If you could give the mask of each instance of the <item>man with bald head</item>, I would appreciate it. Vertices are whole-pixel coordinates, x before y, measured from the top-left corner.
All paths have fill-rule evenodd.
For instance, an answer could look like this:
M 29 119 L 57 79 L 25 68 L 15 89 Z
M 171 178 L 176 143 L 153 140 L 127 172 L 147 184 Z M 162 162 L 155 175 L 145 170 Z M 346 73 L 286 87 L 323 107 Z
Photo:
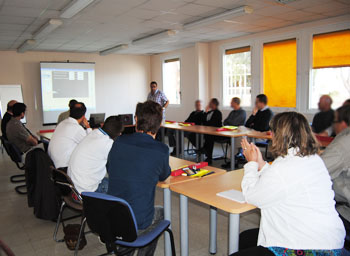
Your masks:
M 16 100 L 12 100 L 8 102 L 7 107 L 7 111 L 3 116 L 2 114 L 2 119 L 1 126 L 2 136 L 6 139 L 7 139 L 6 132 L 6 127 L 8 122 L 10 121 L 13 114 L 12 109 L 13 111 L 13 105 L 18 102 Z
M 319 134 L 323 134 L 328 133 L 328 135 L 331 135 L 331 131 L 334 118 L 334 111 L 331 107 L 332 103 L 332 98 L 328 95 L 323 95 L 322 97 L 321 95 L 318 105 L 318 107 L 320 111 L 314 116 L 312 124 L 312 129 L 314 133 Z

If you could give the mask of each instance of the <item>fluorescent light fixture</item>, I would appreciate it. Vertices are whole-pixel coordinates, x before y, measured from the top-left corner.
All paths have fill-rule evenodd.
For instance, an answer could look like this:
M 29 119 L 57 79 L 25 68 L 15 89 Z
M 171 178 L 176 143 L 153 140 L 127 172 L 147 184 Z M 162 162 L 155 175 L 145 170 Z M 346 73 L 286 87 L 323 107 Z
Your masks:
M 74 0 L 64 8 L 61 12 L 60 17 L 63 18 L 68 19 L 73 17 L 74 16 L 89 5 L 93 2 L 95 1 L 93 0 Z
M 100 55 L 103 56 L 119 51 L 123 50 L 128 49 L 128 44 L 120 44 L 122 45 L 118 45 L 114 47 L 112 47 L 110 48 L 99 52 Z
M 177 30 L 167 30 L 165 31 L 147 36 L 137 39 L 133 40 L 132 43 L 134 45 L 139 45 L 144 44 L 151 43 L 155 41 L 164 39 L 175 36 L 178 32 Z
M 250 14 L 253 12 L 253 8 L 249 6 L 242 6 L 237 8 L 236 8 L 217 14 L 207 17 L 191 22 L 184 24 L 183 27 L 186 31 L 187 30 L 198 28 L 206 25 L 210 25 L 219 21 L 226 20 L 244 14 Z
M 48 22 L 41 27 L 40 26 L 39 30 L 34 33 L 33 36 L 34 39 L 40 39 L 45 37 L 49 34 L 51 33 L 56 29 L 63 24 L 62 20 L 58 19 L 50 19 Z
M 25 41 L 17 48 L 17 52 L 22 53 L 26 52 L 26 51 L 31 49 L 36 43 L 36 41 L 32 39 L 29 39 Z

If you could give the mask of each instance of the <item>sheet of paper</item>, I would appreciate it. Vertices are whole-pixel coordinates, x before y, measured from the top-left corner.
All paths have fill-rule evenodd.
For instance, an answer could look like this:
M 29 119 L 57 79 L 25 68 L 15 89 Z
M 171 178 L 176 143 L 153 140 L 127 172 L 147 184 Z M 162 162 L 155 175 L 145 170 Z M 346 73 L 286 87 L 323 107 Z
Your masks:
M 218 196 L 223 197 L 227 199 L 241 203 L 245 203 L 245 200 L 243 195 L 241 191 L 238 191 L 233 189 L 231 190 L 225 191 L 217 193 Z

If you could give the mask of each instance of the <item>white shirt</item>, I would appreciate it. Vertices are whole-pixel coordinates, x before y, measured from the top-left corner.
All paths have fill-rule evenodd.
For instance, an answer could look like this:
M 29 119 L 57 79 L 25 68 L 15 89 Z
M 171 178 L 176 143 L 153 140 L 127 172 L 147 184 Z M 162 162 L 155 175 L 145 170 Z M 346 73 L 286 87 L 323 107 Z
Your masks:
M 56 168 L 68 167 L 69 160 L 74 149 L 91 130 L 90 128 L 84 130 L 84 128 L 78 123 L 76 119 L 69 117 L 60 123 L 56 128 L 50 141 L 48 149 L 48 153 L 53 161 Z
M 343 248 L 345 233 L 344 226 L 335 209 L 334 193 L 332 189 L 332 183 L 327 170 L 321 158 L 317 155 L 302 157 L 296 156 L 296 149 L 289 149 L 287 157 L 279 157 L 270 165 L 266 164 L 259 173 L 257 162 L 249 162 L 244 167 L 245 171 L 242 183 L 242 188 L 243 194 L 247 202 L 261 208 L 261 214 L 260 229 L 258 241 L 258 245 L 269 247 L 273 246 L 294 249 L 317 249 L 324 250 L 339 249 Z
M 84 191 L 93 192 L 97 189 L 102 180 L 106 174 L 106 165 L 109 152 L 113 144 L 113 140 L 103 131 L 96 129 L 86 136 L 74 150 L 70 159 L 68 167 L 68 174 L 72 180 L 75 186 L 79 193 Z

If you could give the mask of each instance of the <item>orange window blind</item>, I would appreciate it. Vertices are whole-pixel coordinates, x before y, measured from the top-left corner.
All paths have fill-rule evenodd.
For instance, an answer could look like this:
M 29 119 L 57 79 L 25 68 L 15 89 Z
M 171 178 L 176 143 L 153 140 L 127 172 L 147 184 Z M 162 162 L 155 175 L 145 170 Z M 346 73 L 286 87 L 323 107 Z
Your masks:
M 350 30 L 343 30 L 343 31 L 314 35 L 313 38 L 313 69 L 319 68 L 340 67 L 350 66 Z
M 229 49 L 225 50 L 225 54 L 228 55 L 240 53 L 247 52 L 251 51 L 250 50 L 250 46 L 246 46 L 248 47 L 242 47 L 233 49 Z
M 297 48 L 296 39 L 287 40 L 269 43 L 265 43 L 263 47 L 263 74 L 264 92 L 267 96 L 269 100 L 269 106 L 274 107 L 281 107 L 296 108 L 296 87 L 297 65 Z

